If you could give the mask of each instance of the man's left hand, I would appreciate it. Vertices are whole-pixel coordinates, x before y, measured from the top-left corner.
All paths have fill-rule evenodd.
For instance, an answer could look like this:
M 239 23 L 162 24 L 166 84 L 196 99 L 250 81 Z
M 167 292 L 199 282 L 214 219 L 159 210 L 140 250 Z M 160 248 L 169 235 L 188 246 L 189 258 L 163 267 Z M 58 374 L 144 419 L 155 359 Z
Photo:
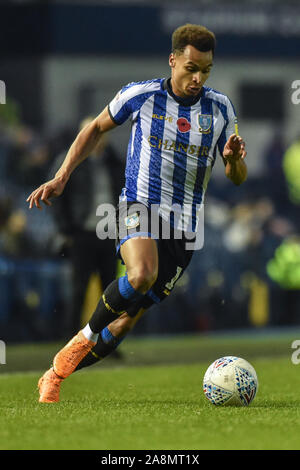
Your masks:
M 224 160 L 226 161 L 233 162 L 237 161 L 241 159 L 242 160 L 246 157 L 247 153 L 245 149 L 245 143 L 241 137 L 235 134 L 232 134 L 229 138 L 224 147 L 223 156 Z

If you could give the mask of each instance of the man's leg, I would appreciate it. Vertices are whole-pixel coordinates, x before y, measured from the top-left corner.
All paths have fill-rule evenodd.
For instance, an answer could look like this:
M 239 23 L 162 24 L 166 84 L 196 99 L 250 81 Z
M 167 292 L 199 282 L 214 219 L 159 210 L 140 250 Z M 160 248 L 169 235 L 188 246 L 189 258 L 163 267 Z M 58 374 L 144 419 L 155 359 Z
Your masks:
M 129 331 L 132 330 L 145 311 L 145 309 L 140 309 L 138 313 L 135 317 L 131 317 L 126 313 L 124 313 L 117 319 L 102 330 L 99 336 L 97 343 L 78 365 L 75 370 L 76 371 L 94 364 L 102 360 L 113 352 L 125 338 Z
M 141 315 L 140 311 L 144 312 L 156 302 L 161 303 L 164 299 L 168 297 L 177 281 L 190 261 L 192 255 L 181 250 L 180 244 L 175 242 L 175 249 L 169 252 L 168 245 L 164 240 L 160 240 L 158 244 L 158 250 L 160 262 L 159 274 L 155 283 L 145 297 L 142 302 L 136 304 L 128 308 L 126 314 L 121 315 L 118 320 L 116 320 L 103 329 L 99 336 L 97 344 L 92 349 L 86 357 L 77 366 L 76 370 L 89 366 L 97 362 L 107 356 L 118 347 L 125 337 L 128 329 L 132 329 Z M 182 266 L 178 266 L 177 261 L 174 256 L 174 252 L 182 255 L 179 261 Z M 138 318 L 134 318 L 135 321 L 131 322 L 128 316 L 133 317 L 138 314 Z
M 39 382 L 40 402 L 55 402 L 59 401 L 59 385 L 63 379 L 69 376 L 83 359 L 91 350 L 96 344 L 100 333 L 107 325 L 117 319 L 130 306 L 143 299 L 145 294 L 149 290 L 156 280 L 158 271 L 158 254 L 155 240 L 148 238 L 130 238 L 121 246 L 121 254 L 127 269 L 126 275 L 112 282 L 105 290 L 91 319 L 84 329 L 80 331 L 75 337 L 70 340 L 64 348 L 57 353 L 53 361 L 53 368 L 46 372 Z

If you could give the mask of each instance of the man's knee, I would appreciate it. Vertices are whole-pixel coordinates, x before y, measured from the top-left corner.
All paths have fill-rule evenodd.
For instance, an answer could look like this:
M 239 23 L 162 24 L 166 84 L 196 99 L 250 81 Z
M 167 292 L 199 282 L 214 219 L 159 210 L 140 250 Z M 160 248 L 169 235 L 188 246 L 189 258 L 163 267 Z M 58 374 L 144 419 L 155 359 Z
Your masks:
M 157 278 L 158 274 L 158 270 L 156 266 L 150 266 L 146 264 L 141 264 L 131 269 L 128 273 L 128 280 L 134 289 L 142 293 L 146 293 L 152 286 L 155 282 Z

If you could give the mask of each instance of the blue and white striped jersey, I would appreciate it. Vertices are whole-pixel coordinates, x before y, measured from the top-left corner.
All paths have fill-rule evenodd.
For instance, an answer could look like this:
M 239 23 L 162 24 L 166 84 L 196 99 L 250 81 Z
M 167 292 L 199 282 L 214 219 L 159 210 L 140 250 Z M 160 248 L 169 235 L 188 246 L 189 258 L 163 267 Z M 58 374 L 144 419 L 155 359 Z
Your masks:
M 225 143 L 231 134 L 235 132 L 236 115 L 232 104 L 227 96 L 211 88 L 203 87 L 199 95 L 185 100 L 175 96 L 170 87 L 170 80 L 162 79 L 155 79 L 143 82 L 133 82 L 122 88 L 109 105 L 109 113 L 114 122 L 120 125 L 130 118 L 132 122 L 131 134 L 128 146 L 126 169 L 126 182 L 120 200 L 138 201 L 148 206 L 159 205 L 159 214 L 174 226 L 174 217 L 170 210 L 180 213 L 181 227 L 184 231 L 196 232 L 199 211 L 204 201 L 205 193 L 218 150 L 222 154 Z

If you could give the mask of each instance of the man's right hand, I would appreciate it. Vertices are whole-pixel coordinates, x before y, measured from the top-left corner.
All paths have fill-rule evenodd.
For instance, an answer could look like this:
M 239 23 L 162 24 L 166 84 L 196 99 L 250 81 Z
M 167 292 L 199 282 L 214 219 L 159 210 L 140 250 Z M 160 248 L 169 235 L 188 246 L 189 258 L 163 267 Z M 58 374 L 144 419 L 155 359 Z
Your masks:
M 26 201 L 29 202 L 29 210 L 35 205 L 38 209 L 42 209 L 42 206 L 40 204 L 40 200 L 49 207 L 53 204 L 48 199 L 52 197 L 57 197 L 61 195 L 63 191 L 67 181 L 63 181 L 61 177 L 56 177 L 51 180 L 43 184 L 35 190 L 29 196 Z

